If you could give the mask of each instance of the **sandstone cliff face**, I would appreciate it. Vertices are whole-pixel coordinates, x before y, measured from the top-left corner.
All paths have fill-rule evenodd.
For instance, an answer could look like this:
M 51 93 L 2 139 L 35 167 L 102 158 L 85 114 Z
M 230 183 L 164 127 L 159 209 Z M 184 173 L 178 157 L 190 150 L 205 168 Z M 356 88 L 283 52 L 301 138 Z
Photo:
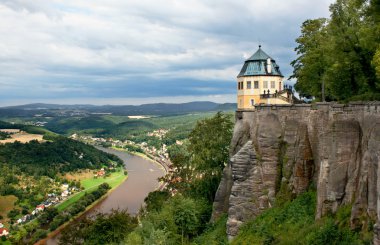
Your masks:
M 222 213 L 228 213 L 227 232 L 229 238 L 233 238 L 237 233 L 239 228 L 246 220 L 256 217 L 264 210 L 272 206 L 277 198 L 284 195 L 288 197 L 295 196 L 305 191 L 313 183 L 317 188 L 317 195 L 316 220 L 329 212 L 335 213 L 341 205 L 352 204 L 351 224 L 353 228 L 364 225 L 362 216 L 369 217 L 377 222 L 374 229 L 374 243 L 380 245 L 380 167 L 380 102 L 370 104 L 351 104 L 347 106 L 335 104 L 318 104 L 314 107 L 309 105 L 287 106 L 262 106 L 253 111 L 236 111 L 236 122 L 230 152 L 231 157 L 230 162 L 226 168 L 215 199 L 213 219 Z

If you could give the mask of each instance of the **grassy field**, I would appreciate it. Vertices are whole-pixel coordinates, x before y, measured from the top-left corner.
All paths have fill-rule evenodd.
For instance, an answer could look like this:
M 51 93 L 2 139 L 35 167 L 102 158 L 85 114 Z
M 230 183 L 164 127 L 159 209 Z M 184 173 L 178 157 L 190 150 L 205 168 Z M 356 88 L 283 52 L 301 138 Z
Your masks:
M 14 208 L 14 204 L 17 200 L 17 197 L 13 195 L 9 195 L 7 196 L 0 196 L 0 215 L 6 219 L 7 215 L 8 212 Z
M 32 140 L 37 140 L 41 142 L 43 141 L 43 135 L 37 134 L 31 134 L 24 132 L 19 132 L 21 133 L 16 133 L 11 135 L 11 138 L 3 140 L 0 140 L 0 143 L 12 143 L 16 141 L 18 141 L 22 143 L 24 143 L 28 142 Z
M 105 182 L 109 184 L 112 188 L 114 188 L 123 182 L 127 177 L 124 173 L 124 169 L 120 168 L 119 171 L 112 173 L 109 177 L 105 178 L 101 177 L 102 178 L 96 178 L 92 177 L 85 179 L 81 180 L 81 185 L 85 188 L 84 190 L 80 192 L 75 194 L 65 201 L 58 205 L 57 204 L 57 209 L 60 211 L 64 210 L 72 204 L 79 200 L 81 197 L 85 195 L 86 191 L 90 191 L 93 190 L 101 184 Z

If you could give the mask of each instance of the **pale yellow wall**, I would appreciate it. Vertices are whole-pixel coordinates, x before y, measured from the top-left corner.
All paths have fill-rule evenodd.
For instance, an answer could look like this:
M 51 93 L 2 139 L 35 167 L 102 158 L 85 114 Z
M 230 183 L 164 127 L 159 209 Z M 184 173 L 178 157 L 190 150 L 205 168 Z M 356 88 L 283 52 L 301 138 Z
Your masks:
M 258 95 L 241 95 L 237 97 L 239 98 L 238 99 L 237 103 L 238 105 L 238 109 L 252 109 L 255 107 L 251 105 L 251 99 L 254 99 L 255 104 L 257 104 L 264 103 L 260 101 L 260 96 Z
M 264 90 L 266 91 L 270 90 L 270 94 L 274 94 L 275 90 L 279 91 L 283 90 L 284 86 L 283 82 L 283 78 L 278 76 L 251 76 L 247 77 L 241 77 L 237 78 L 237 84 L 236 86 L 238 98 L 237 99 L 238 109 L 251 109 L 255 108 L 251 104 L 251 99 L 254 99 L 255 104 L 265 103 L 266 104 L 289 104 L 285 101 L 280 99 L 275 98 L 265 99 L 260 99 L 260 94 L 264 94 Z M 254 81 L 259 81 L 259 88 L 257 89 L 254 88 Z M 243 89 L 239 90 L 238 85 L 239 82 L 243 82 Z M 251 89 L 247 89 L 247 83 L 249 80 L 251 83 Z M 275 81 L 275 88 L 271 88 L 271 81 Z M 264 81 L 268 81 L 268 87 L 264 88 Z
M 284 86 L 282 77 L 276 76 L 250 76 L 248 77 L 240 77 L 236 80 L 239 82 L 243 82 L 244 86 L 244 90 L 238 90 L 238 95 L 259 95 L 264 93 L 264 89 L 266 91 L 269 89 L 271 94 L 275 92 L 275 90 L 279 91 L 283 90 L 283 86 Z M 254 81 L 258 81 L 259 83 L 259 89 L 254 89 Z M 251 83 L 251 89 L 247 89 L 247 82 L 250 81 Z M 275 88 L 271 88 L 271 81 L 275 81 Z M 264 88 L 264 81 L 268 81 L 268 87 Z

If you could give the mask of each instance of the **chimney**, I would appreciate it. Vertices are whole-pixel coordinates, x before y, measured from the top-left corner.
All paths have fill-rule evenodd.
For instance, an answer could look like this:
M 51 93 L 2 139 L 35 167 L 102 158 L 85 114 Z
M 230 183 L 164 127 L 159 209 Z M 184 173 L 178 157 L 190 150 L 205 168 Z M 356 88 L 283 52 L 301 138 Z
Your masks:
M 267 71 L 268 73 L 272 73 L 272 69 L 271 60 L 269 57 L 267 60 Z

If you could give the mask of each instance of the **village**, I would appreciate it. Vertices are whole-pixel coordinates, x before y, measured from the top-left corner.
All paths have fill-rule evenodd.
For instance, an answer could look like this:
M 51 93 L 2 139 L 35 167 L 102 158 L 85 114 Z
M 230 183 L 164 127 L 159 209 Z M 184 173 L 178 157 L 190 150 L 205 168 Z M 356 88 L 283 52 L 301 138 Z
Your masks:
M 47 194 L 44 201 L 38 204 L 31 212 L 27 214 L 23 214 L 16 219 L 14 223 L 4 223 L 1 219 L 0 224 L 0 237 L 5 237 L 9 236 L 10 232 L 9 228 L 5 227 L 16 227 L 20 225 L 23 225 L 37 218 L 44 211 L 49 207 L 53 207 L 57 208 L 62 204 L 67 201 L 75 195 L 81 193 L 79 192 L 85 191 L 84 188 L 79 186 L 79 181 L 77 184 L 65 182 L 60 184 L 51 179 L 52 184 L 51 188 L 56 190 L 55 191 Z M 91 171 L 93 174 L 93 178 L 96 179 L 102 177 L 106 177 L 109 171 L 111 171 L 115 168 L 111 165 L 106 171 L 105 167 L 98 170 Z
M 118 139 L 114 139 L 110 137 L 106 138 L 99 137 L 95 137 L 88 135 L 80 135 L 75 133 L 70 136 L 70 138 L 94 145 L 104 146 L 108 146 L 116 148 L 129 149 L 129 148 L 133 149 L 137 152 L 143 153 L 154 160 L 161 162 L 166 162 L 166 164 L 170 162 L 169 157 L 167 145 L 163 143 L 159 150 L 157 147 L 150 145 L 146 142 L 137 143 L 131 140 L 125 140 L 123 141 Z M 166 129 L 158 129 L 153 131 L 145 133 L 147 137 L 155 137 L 160 140 L 170 131 Z M 182 141 L 176 140 L 176 145 L 182 145 L 183 143 Z
M 18 218 L 14 224 L 11 225 L 16 226 L 17 226 L 31 221 L 36 218 L 46 209 L 50 207 L 59 205 L 65 201 L 70 198 L 70 196 L 76 193 L 81 190 L 79 188 L 75 186 L 71 186 L 67 183 L 63 183 L 60 187 L 59 191 L 55 193 L 51 193 L 47 194 L 46 199 L 35 207 L 33 211 Z M 4 224 L 0 222 L 0 237 L 9 235 L 9 229 L 5 228 Z

